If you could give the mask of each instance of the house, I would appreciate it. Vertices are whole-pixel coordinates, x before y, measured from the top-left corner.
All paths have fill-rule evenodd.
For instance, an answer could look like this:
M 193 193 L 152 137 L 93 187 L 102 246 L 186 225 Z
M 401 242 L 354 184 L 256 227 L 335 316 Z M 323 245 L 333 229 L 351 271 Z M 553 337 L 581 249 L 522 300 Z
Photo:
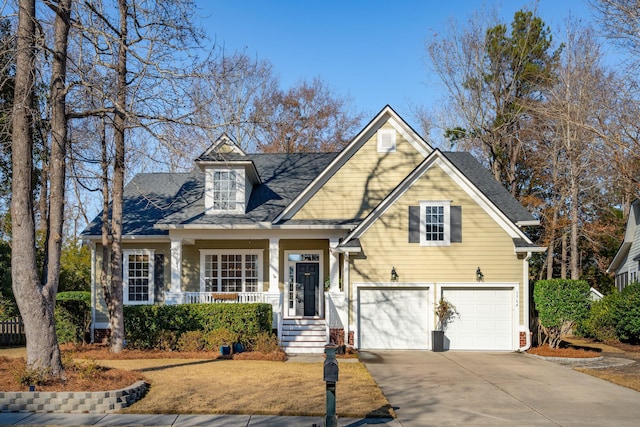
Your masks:
M 460 350 L 517 350 L 529 347 L 529 260 L 532 253 L 546 250 L 533 244 L 522 228 L 539 224 L 469 153 L 440 151 L 431 147 L 388 105 L 339 153 L 245 154 L 225 135 L 196 160 L 192 173 L 139 174 L 126 186 L 123 227 L 125 304 L 173 304 L 222 301 L 271 303 L 274 309 L 273 325 L 286 352 L 321 352 L 327 341 L 344 342 L 360 349 L 431 349 L 430 332 L 435 326 L 434 305 L 441 297 L 453 302 L 459 314 L 447 329 L 445 348 Z M 94 266 L 92 332 L 102 334 L 109 325 L 100 288 L 96 286 L 100 263 L 100 216 L 85 229 L 84 238 L 92 242 Z
M 631 204 L 627 222 L 623 241 L 607 270 L 608 273 L 615 272 L 615 285 L 618 291 L 622 291 L 628 284 L 638 281 L 638 272 L 640 269 L 640 229 L 639 225 L 640 217 L 640 199 L 636 199 Z

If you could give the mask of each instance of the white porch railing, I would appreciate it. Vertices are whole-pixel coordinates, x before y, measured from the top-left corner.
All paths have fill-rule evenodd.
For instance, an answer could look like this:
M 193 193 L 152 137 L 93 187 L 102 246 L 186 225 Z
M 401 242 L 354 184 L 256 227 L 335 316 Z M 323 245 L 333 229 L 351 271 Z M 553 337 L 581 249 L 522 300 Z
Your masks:
M 260 303 L 265 302 L 264 293 L 260 292 L 184 292 L 182 295 L 182 304 L 197 303 Z

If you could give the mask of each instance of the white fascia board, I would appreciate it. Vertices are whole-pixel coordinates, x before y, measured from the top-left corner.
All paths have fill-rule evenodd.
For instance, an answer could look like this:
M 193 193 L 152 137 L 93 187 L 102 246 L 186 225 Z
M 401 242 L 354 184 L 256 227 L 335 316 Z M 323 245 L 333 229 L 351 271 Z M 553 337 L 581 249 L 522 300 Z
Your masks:
M 526 221 L 517 221 L 516 224 L 519 227 L 538 226 L 540 225 L 540 221 L 538 220 L 530 220 Z
M 273 230 L 351 230 L 353 225 L 342 224 L 340 225 L 322 224 L 312 225 L 289 225 L 285 224 L 281 225 L 275 225 L 269 222 L 261 222 L 254 224 L 163 224 L 155 225 L 154 228 L 165 230 L 266 230 L 264 229 Z
M 427 142 L 411 129 L 411 128 L 391 107 L 387 105 L 371 120 L 333 160 L 309 185 L 306 189 L 299 194 L 272 222 L 276 223 L 284 219 L 289 219 L 303 207 L 308 201 L 377 131 L 382 125 L 388 121 L 400 133 L 405 137 L 418 152 L 426 156 L 434 150 Z
M 275 238 L 280 239 L 305 240 L 318 239 L 342 238 L 345 234 L 345 230 L 278 230 L 268 229 L 258 230 L 253 229 L 234 230 L 230 229 L 224 230 L 189 230 L 181 229 L 181 230 L 171 230 L 171 237 L 178 239 L 187 239 L 196 241 L 209 240 L 259 240 Z
M 158 242 L 169 241 L 169 236 L 167 235 L 123 235 L 122 238 L 123 241 L 149 242 Z M 89 235 L 87 236 L 83 236 L 82 239 L 92 243 L 101 243 L 102 237 L 101 235 Z M 108 239 L 111 243 L 112 238 Z
M 515 249 L 515 253 L 527 253 L 534 252 L 539 253 L 546 252 L 548 248 L 539 246 L 536 246 L 532 247 L 516 247 Z
M 245 170 L 252 183 L 257 184 L 261 184 L 261 179 L 258 173 L 254 163 L 252 160 L 235 160 L 233 161 L 196 161 L 196 163 L 202 171 L 204 171 L 209 168 L 214 169 L 218 169 L 231 170 L 235 168 L 241 168 Z

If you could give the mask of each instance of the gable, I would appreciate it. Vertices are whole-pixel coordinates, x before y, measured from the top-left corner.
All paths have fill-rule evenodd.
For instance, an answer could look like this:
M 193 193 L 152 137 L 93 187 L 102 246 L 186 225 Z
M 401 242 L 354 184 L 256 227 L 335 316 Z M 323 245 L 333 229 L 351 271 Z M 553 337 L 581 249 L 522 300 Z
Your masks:
M 459 185 L 442 163 L 434 163 L 401 194 L 373 221 L 358 234 L 359 242 L 366 257 L 353 272 L 353 279 L 364 280 L 368 277 L 387 277 L 390 266 L 395 266 L 403 281 L 418 281 L 422 280 L 467 282 L 475 279 L 476 268 L 482 265 L 482 271 L 493 281 L 519 281 L 522 277 L 522 260 L 514 253 L 513 231 L 504 227 L 499 219 L 471 194 Z M 425 202 L 449 202 L 451 210 L 451 241 L 443 245 L 425 245 L 410 236 L 412 216 L 409 211 Z M 454 225 L 457 218 L 459 223 Z
M 536 222 L 522 207 L 525 216 L 510 217 L 506 214 L 496 205 L 495 201 L 510 197 L 503 187 L 502 192 L 507 194 L 503 196 L 497 192 L 490 197 L 486 195 L 443 155 L 439 150 L 436 150 L 426 159 L 397 187 L 376 207 L 374 211 L 355 228 L 344 241 L 344 245 L 352 239 L 358 239 L 388 210 L 392 208 L 399 198 L 403 197 L 405 193 L 413 191 L 413 187 L 422 181 L 425 176 L 433 175 L 432 169 L 437 168 L 449 178 L 436 180 L 438 185 L 422 196 L 424 201 L 433 200 L 440 200 L 449 202 L 448 192 L 455 191 L 461 191 L 469 196 L 477 205 L 481 207 L 500 228 L 505 231 L 510 238 L 512 247 L 519 240 L 528 246 L 526 252 L 541 252 L 547 249 L 533 246 L 528 238 L 517 225 L 521 217 L 526 222 Z
M 623 241 L 606 272 L 618 274 L 622 272 L 629 271 L 629 260 L 636 264 L 638 260 L 634 258 L 640 257 L 640 228 L 637 221 L 640 219 L 640 199 L 636 199 L 631 204 Z
M 374 126 L 369 126 L 347 147 L 332 166 L 334 170 L 330 171 L 315 191 L 311 191 L 308 197 L 292 215 L 291 220 L 359 220 L 364 218 L 431 152 L 431 148 L 414 133 L 407 130 L 408 126 L 392 113 L 390 109 L 376 121 Z

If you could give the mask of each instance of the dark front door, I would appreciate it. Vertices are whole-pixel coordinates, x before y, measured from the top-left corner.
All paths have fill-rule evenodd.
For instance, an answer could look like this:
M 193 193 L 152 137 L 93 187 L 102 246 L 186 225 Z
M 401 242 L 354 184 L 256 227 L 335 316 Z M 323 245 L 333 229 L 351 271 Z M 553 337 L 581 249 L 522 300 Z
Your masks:
M 297 299 L 297 304 L 296 315 L 301 316 L 314 316 L 317 314 L 316 305 L 316 296 L 319 284 L 319 263 L 297 263 L 296 266 Z

